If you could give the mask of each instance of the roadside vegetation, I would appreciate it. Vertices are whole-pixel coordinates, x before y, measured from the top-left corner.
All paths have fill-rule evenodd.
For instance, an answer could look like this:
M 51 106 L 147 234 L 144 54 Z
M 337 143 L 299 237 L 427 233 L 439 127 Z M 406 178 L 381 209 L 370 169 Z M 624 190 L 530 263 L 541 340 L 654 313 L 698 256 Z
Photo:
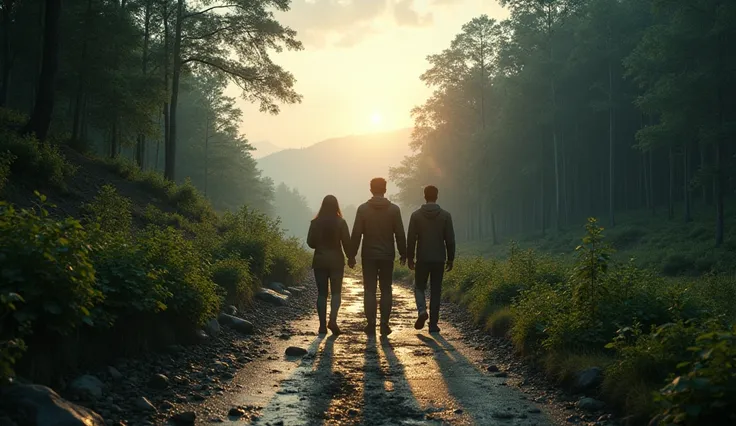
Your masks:
M 0 379 L 5 380 L 19 370 L 25 377 L 44 382 L 53 381 L 61 371 L 124 354 L 130 355 L 172 343 L 192 341 L 198 328 L 216 316 L 223 304 L 246 307 L 263 281 L 272 280 L 287 281 L 301 278 L 308 268 L 309 257 L 297 240 L 285 236 L 278 221 L 245 207 L 233 212 L 217 214 L 206 199 L 188 182 L 177 186 L 154 172 L 142 172 L 120 159 L 107 163 L 122 176 L 141 185 L 140 190 L 162 201 L 166 211 L 153 204 L 148 205 L 142 218 L 135 220 L 130 199 L 122 196 L 113 185 L 102 186 L 99 193 L 81 207 L 79 217 L 66 217 L 51 213 L 54 201 L 35 191 L 35 207 L 21 208 L 0 200 Z M 0 182 L 28 181 L 45 188 L 63 187 L 74 174 L 76 168 L 50 143 L 41 144 L 32 137 L 22 137 L 8 130 L 0 132 Z
M 736 401 L 736 377 L 732 368 L 736 355 L 736 306 L 733 302 L 736 291 L 736 278 L 732 275 L 710 273 L 699 277 L 666 278 L 654 271 L 637 266 L 633 261 L 615 260 L 615 252 L 595 219 L 589 219 L 585 233 L 572 261 L 530 249 L 523 249 L 513 242 L 504 261 L 477 257 L 461 257 L 446 279 L 446 296 L 467 308 L 477 322 L 496 335 L 510 338 L 519 353 L 543 367 L 550 377 L 563 385 L 572 385 L 577 374 L 589 367 L 599 367 L 604 371 L 597 396 L 640 423 L 655 417 L 665 424 L 730 424 L 735 420 L 731 408 Z

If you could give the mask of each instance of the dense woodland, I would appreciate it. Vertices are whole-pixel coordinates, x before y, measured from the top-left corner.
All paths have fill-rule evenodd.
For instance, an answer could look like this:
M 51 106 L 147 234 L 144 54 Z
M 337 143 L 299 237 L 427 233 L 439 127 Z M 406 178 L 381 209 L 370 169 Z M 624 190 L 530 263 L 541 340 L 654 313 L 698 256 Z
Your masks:
M 274 215 L 275 189 L 272 181 L 262 177 L 250 153 L 253 149 L 239 132 L 241 112 L 235 105 L 235 99 L 223 95 L 228 83 L 239 85 L 246 100 L 260 104 L 263 113 L 278 113 L 280 103 L 300 102 L 301 97 L 293 90 L 294 77 L 271 60 L 268 53 L 285 49 L 302 49 L 293 31 L 277 22 L 270 10 L 287 10 L 289 2 L 269 0 L 240 2 L 199 2 L 179 0 L 89 0 L 73 2 L 26 0 L 11 0 L 0 3 L 0 26 L 2 30 L 0 106 L 32 115 L 26 130 L 43 139 L 55 138 L 69 142 L 72 147 L 102 156 L 129 158 L 142 169 L 163 172 L 167 179 L 183 182 L 187 178 L 221 210 L 236 209 L 245 204 L 262 212 Z
M 582 223 L 587 216 L 605 217 L 607 227 L 615 226 L 617 214 L 634 209 L 649 209 L 654 216 L 691 222 L 694 208 L 712 211 L 716 246 L 724 241 L 724 205 L 735 189 L 733 180 L 736 127 L 736 3 L 728 0 L 561 0 L 553 1 L 501 0 L 511 11 L 510 19 L 499 22 L 482 15 L 466 24 L 447 49 L 428 57 L 430 67 L 420 78 L 435 91 L 425 104 L 415 108 L 414 154 L 391 172 L 401 188 L 400 197 L 405 206 L 421 203 L 421 186 L 432 182 L 440 187 L 443 206 L 454 212 L 459 234 L 466 240 L 498 240 L 500 236 L 560 229 Z

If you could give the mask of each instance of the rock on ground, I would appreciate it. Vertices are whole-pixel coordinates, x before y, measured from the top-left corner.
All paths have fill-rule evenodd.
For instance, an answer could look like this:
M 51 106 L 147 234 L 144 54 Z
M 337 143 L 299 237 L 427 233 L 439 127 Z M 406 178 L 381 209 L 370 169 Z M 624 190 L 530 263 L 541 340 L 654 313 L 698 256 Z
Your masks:
M 97 399 L 102 397 L 104 393 L 104 383 L 96 377 L 92 375 L 83 375 L 72 381 L 69 387 L 70 392 L 84 399 Z
M 192 425 L 195 423 L 196 415 L 195 413 L 190 411 L 191 412 L 185 412 L 176 414 L 172 416 L 170 420 L 177 425 Z
M 241 333 L 246 334 L 252 334 L 254 330 L 254 327 L 252 323 L 244 319 L 234 316 L 223 313 L 219 315 L 218 320 L 222 325 L 228 326 L 233 329 Z
M 43 426 L 104 426 L 105 423 L 100 415 L 89 409 L 79 406 L 61 398 L 56 392 L 44 386 L 38 385 L 30 385 L 14 384 L 0 388 L 0 413 L 4 412 L 12 419 L 24 425 Z M 17 419 L 16 416 L 23 416 Z
M 260 289 L 256 294 L 257 298 L 271 304 L 278 306 L 283 306 L 287 304 L 288 298 L 287 296 L 278 293 L 270 289 Z
M 209 336 L 214 337 L 218 337 L 220 333 L 220 325 L 218 321 L 218 320 L 213 318 L 206 323 L 203 328 L 204 330 Z
M 286 349 L 285 354 L 288 356 L 303 356 L 307 354 L 309 352 L 305 349 L 299 347 L 291 346 Z
M 593 398 L 586 397 L 579 400 L 577 404 L 578 408 L 579 408 L 585 411 L 592 412 L 596 411 L 601 410 L 605 407 L 605 403 L 601 401 L 597 400 Z
M 602 383 L 603 377 L 602 369 L 598 367 L 591 367 L 577 373 L 573 387 L 574 392 L 583 392 L 590 391 L 598 387 Z

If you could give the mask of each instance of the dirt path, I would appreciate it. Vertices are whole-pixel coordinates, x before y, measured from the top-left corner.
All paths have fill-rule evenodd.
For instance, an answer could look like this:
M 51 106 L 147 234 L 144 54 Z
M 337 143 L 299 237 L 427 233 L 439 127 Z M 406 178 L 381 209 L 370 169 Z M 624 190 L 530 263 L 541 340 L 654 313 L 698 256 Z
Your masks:
M 387 338 L 367 337 L 363 332 L 362 284 L 354 279 L 346 278 L 343 290 L 343 305 L 339 319 L 344 334 L 337 336 L 320 337 L 299 335 L 272 340 L 268 357 L 248 364 L 235 378 L 241 391 L 219 401 L 220 407 L 211 407 L 212 412 L 223 413 L 210 421 L 246 423 L 265 425 L 361 424 L 374 425 L 454 424 L 501 425 L 552 425 L 554 421 L 517 389 L 506 385 L 505 379 L 486 372 L 481 364 L 482 354 L 463 343 L 459 332 L 449 324 L 441 323 L 442 335 L 430 335 L 426 329 L 419 331 L 413 329 L 415 314 L 413 295 L 405 288 L 394 285 L 394 308 L 391 324 L 394 332 Z M 301 332 L 317 330 L 318 326 L 316 318 L 294 322 L 291 327 Z M 291 359 L 283 355 L 287 346 L 301 346 L 309 351 L 303 358 Z M 247 415 L 238 418 L 222 415 L 228 412 L 228 407 L 242 407 Z M 209 424 L 208 416 L 198 415 L 198 424 Z

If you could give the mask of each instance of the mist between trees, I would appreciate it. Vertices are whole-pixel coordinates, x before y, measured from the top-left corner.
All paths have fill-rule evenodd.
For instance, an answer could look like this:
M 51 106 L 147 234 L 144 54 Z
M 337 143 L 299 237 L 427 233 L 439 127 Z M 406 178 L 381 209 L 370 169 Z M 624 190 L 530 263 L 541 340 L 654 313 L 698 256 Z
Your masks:
M 166 178 L 182 182 L 186 176 L 209 198 L 217 209 L 238 209 L 242 204 L 274 216 L 274 183 L 261 175 L 251 154 L 252 148 L 237 129 L 242 116 L 233 99 L 223 94 L 228 83 L 236 83 L 246 100 L 259 104 L 262 112 L 277 114 L 280 105 L 300 102 L 301 96 L 293 89 L 294 77 L 271 60 L 269 53 L 275 50 L 300 50 L 302 46 L 292 29 L 282 26 L 273 16 L 273 10 L 288 10 L 288 2 L 268 0 L 203 4 L 185 0 L 87 0 L 74 2 L 11 0 L 0 4 L 0 68 L 0 107 L 32 113 L 25 130 L 43 140 L 50 138 L 65 140 L 76 149 L 104 156 L 128 158 L 143 169 L 163 172 Z
M 555 1 L 501 0 L 501 4 L 511 9 L 510 19 L 500 22 L 483 15 L 467 23 L 446 49 L 428 57 L 429 68 L 420 78 L 435 91 L 429 99 L 412 111 L 415 121 L 412 146 L 415 152 L 391 172 L 400 189 L 399 199 L 406 207 L 421 203 L 421 186 L 430 182 L 440 187 L 443 206 L 454 212 L 458 235 L 466 241 L 497 240 L 521 233 L 538 233 L 582 224 L 587 216 L 603 217 L 603 223 L 614 227 L 617 213 L 646 208 L 659 218 L 690 222 L 696 209 L 708 209 L 714 244 L 724 243 L 725 202 L 733 196 L 734 146 L 736 115 L 736 55 L 728 51 L 736 40 L 736 3 L 730 1 L 650 0 L 559 0 Z

